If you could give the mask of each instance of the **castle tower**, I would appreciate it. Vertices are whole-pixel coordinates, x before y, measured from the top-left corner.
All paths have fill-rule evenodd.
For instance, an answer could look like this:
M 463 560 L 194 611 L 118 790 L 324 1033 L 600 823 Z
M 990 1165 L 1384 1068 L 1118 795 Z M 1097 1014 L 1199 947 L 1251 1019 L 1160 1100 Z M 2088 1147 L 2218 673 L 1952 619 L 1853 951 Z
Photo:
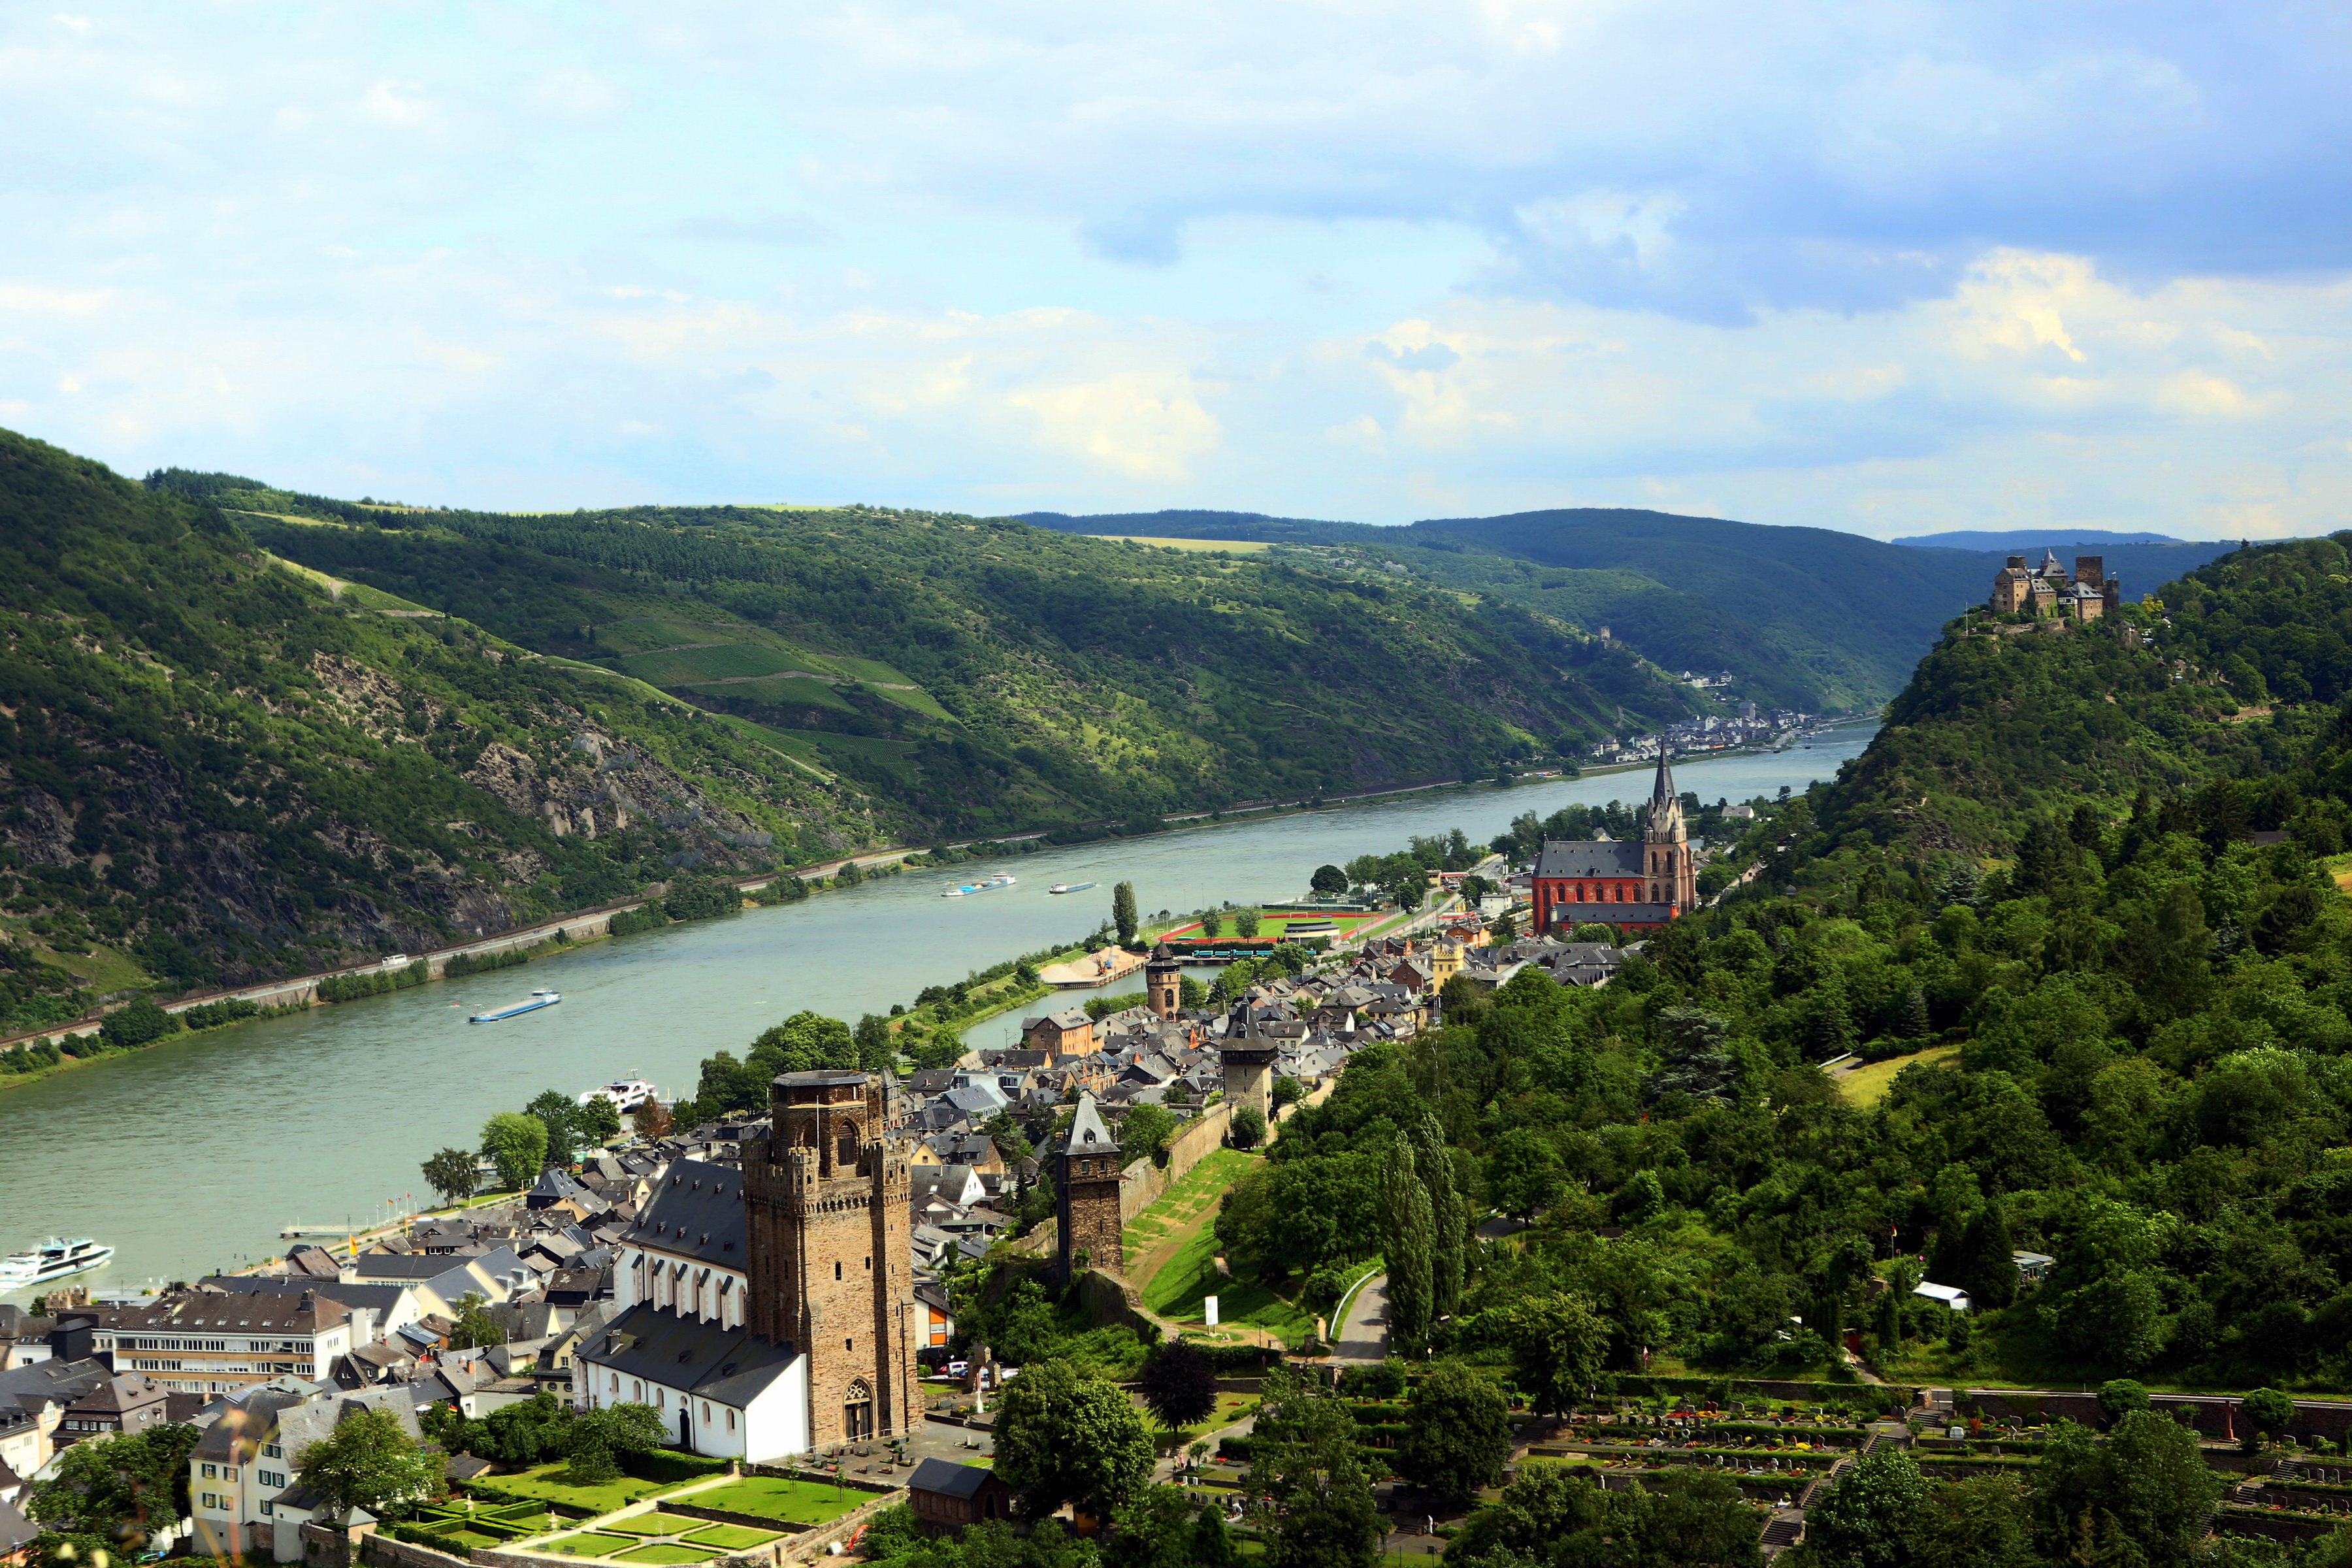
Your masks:
M 1465 963 L 1465 950 L 1463 942 L 1457 938 L 1449 934 L 1440 937 L 1433 945 L 1429 955 L 1433 989 L 1441 992 L 1446 983 L 1459 973 Z
M 1675 790 L 1667 750 L 1662 744 L 1653 793 L 1646 816 L 1643 836 L 1643 868 L 1649 883 L 1649 901 L 1674 905 L 1676 915 L 1687 913 L 1696 907 L 1696 875 L 1679 798 Z
M 1120 1175 L 1122 1164 L 1118 1144 L 1092 1096 L 1081 1093 L 1068 1133 L 1055 1151 L 1054 1173 L 1057 1211 L 1057 1266 L 1060 1279 L 1066 1284 L 1088 1268 L 1117 1275 L 1123 1271 Z
M 1275 1110 L 1272 1100 L 1274 1068 L 1280 1057 L 1278 1042 L 1259 1037 L 1246 1022 L 1246 1006 L 1237 1005 L 1229 1019 L 1228 1031 L 1220 1048 L 1223 1097 L 1238 1110 L 1241 1106 L 1255 1105 L 1271 1127 Z
M 746 1326 L 772 1343 L 794 1345 L 807 1358 L 810 1442 L 813 1447 L 919 1428 L 922 1415 L 916 1389 L 917 1305 L 913 1295 L 909 1161 L 901 1145 L 884 1140 L 888 1092 L 883 1079 L 848 1070 L 782 1074 L 772 1081 L 771 1137 L 740 1143 L 746 1214 Z
M 1145 967 L 1148 1005 L 1155 1015 L 1164 1020 L 1173 1019 L 1181 1009 L 1181 965 L 1163 940 L 1155 948 Z

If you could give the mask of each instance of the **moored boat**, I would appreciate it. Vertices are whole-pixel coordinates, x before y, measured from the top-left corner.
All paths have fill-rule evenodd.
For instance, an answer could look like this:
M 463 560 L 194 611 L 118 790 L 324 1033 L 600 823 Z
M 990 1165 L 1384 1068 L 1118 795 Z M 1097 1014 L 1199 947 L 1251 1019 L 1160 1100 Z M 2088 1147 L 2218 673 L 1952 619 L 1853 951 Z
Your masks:
M 551 990 L 541 989 L 533 991 L 530 1000 L 505 1007 L 470 1016 L 468 1023 L 484 1023 L 499 1021 L 555 1005 L 562 1000 L 560 994 Z
M 600 1099 L 611 1101 L 618 1111 L 626 1113 L 656 1097 L 655 1086 L 641 1078 L 614 1081 L 583 1093 L 577 1097 L 578 1103 L 584 1107 Z

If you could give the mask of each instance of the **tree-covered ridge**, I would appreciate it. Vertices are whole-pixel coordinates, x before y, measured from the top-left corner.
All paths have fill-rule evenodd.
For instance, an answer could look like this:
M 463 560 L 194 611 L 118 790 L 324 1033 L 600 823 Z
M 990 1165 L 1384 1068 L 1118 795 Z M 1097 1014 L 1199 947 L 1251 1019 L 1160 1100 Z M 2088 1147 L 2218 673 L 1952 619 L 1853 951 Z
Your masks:
M 309 970 L 376 952 L 410 949 L 628 893 L 686 865 L 753 870 L 864 843 L 877 828 L 862 798 L 724 721 L 554 667 L 461 620 L 391 616 L 332 599 L 320 584 L 270 564 L 225 514 L 18 437 L 0 435 L 0 858 L 9 1027 L 35 1027 L 79 1013 L 89 991 L 152 979 L 173 989 Z
M 1166 550 L 1055 532 L 1015 521 L 859 508 L 818 510 L 651 507 L 551 518 L 433 512 L 387 519 L 387 528 L 255 527 L 273 551 L 477 621 L 526 646 L 571 658 L 621 659 L 611 628 L 632 616 L 736 623 L 830 660 L 865 660 L 904 677 L 848 679 L 746 664 L 740 678 L 674 680 L 689 700 L 782 731 L 943 832 L 966 833 L 1158 814 L 1490 771 L 1687 711 L 1694 701 L 1637 657 L 1519 605 L 1348 571 Z
M 1954 623 L 1887 710 L 1885 728 L 1821 803 L 1812 834 L 1790 850 L 1801 859 L 1866 842 L 1900 844 L 1913 852 L 2005 856 L 2033 814 L 2067 811 L 2085 797 L 2119 812 L 2143 789 L 2161 794 L 2222 778 L 2291 774 L 2308 760 L 2332 719 L 2325 709 L 2352 689 L 2352 559 L 2342 535 L 2238 551 L 2157 590 L 2155 604 L 2126 604 L 2120 618 L 2082 624 L 1998 625 L 1979 613 Z M 2255 828 L 2280 828 L 2294 808 L 2258 805 Z

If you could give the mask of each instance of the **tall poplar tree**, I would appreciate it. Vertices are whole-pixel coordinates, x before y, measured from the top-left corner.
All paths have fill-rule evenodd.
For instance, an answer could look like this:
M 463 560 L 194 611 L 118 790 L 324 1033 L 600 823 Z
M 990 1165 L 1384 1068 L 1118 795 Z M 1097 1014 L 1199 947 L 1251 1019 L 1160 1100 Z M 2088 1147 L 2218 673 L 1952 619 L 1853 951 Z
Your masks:
M 1418 1173 L 1412 1142 L 1402 1134 L 1397 1135 L 1382 1174 L 1380 1194 L 1386 1267 L 1391 1348 L 1400 1354 L 1418 1354 L 1425 1342 L 1433 1319 L 1433 1277 L 1432 1237 L 1433 1227 L 1429 1192 Z
M 1455 1179 L 1453 1152 L 1433 1112 L 1425 1110 L 1411 1131 L 1416 1172 L 1427 1192 L 1431 1218 L 1432 1321 L 1455 1311 L 1466 1274 L 1467 1204 Z
M 1132 882 L 1121 881 L 1115 885 L 1113 891 L 1113 920 L 1121 945 L 1134 942 L 1139 926 L 1136 899 Z

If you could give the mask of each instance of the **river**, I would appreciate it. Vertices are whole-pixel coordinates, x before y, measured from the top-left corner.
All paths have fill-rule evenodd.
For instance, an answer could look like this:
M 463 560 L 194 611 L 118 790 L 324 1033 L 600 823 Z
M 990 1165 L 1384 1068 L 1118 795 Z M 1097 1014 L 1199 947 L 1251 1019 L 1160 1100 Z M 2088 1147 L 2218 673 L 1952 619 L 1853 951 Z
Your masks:
M 614 1078 L 646 1077 L 668 1092 L 691 1093 L 699 1060 L 804 1007 L 853 1020 L 1013 955 L 1080 939 L 1102 922 L 1113 881 L 1132 880 L 1144 911 L 1298 897 L 1315 866 L 1402 847 L 1408 836 L 1461 828 L 1477 841 L 1525 811 L 1647 797 L 1647 770 L 1368 802 L 1332 810 L 1051 849 L 976 866 L 1016 874 L 1015 887 L 964 900 L 941 900 L 946 872 L 911 872 L 796 903 L 592 944 L 557 959 L 204 1034 L 0 1092 L 0 1251 L 50 1235 L 91 1236 L 118 1248 L 113 1263 L 75 1282 L 118 1287 L 224 1270 L 282 1251 L 281 1226 L 367 1222 L 426 1197 L 417 1164 L 440 1147 L 473 1147 L 485 1119 L 551 1087 L 572 1094 Z M 1706 799 L 1745 800 L 1828 776 L 1864 748 L 1874 726 L 1856 724 L 1785 752 L 1694 761 L 1676 767 L 1677 786 Z M 467 1014 L 521 998 L 536 985 L 560 988 L 561 1005 L 494 1025 L 467 1026 Z M 1011 1038 L 1019 1013 L 975 1026 L 975 1042 Z M 1098 882 L 1078 896 L 1049 896 L 1053 883 Z

